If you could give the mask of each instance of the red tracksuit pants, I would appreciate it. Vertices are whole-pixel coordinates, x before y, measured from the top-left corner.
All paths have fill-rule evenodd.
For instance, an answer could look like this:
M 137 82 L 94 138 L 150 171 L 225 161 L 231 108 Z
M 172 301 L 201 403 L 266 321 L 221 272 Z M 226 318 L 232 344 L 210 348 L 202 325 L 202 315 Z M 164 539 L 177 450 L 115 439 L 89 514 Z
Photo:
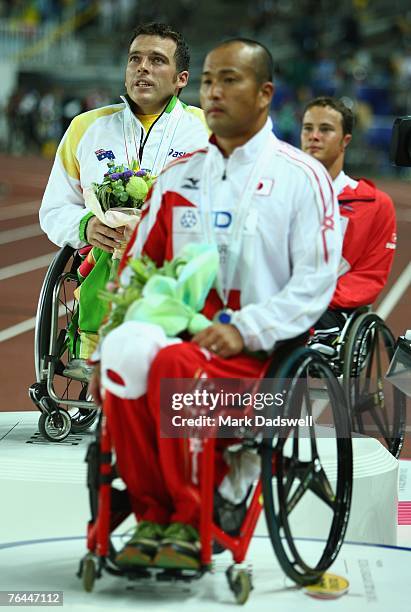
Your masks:
M 188 438 L 170 438 L 160 437 L 160 382 L 162 378 L 194 378 L 205 372 L 208 378 L 259 378 L 266 368 L 266 363 L 250 356 L 242 355 L 228 359 L 224 359 L 201 349 L 194 343 L 184 342 L 161 349 L 153 361 L 149 374 L 146 395 L 133 400 L 120 398 L 107 391 L 104 403 L 104 408 L 113 442 L 119 473 L 126 484 L 133 510 L 138 520 L 148 520 L 166 525 L 176 521 L 199 527 L 200 502 L 199 491 L 192 478 L 193 453 Z M 216 481 L 220 483 L 227 470 L 221 453 L 228 440 L 221 440 L 221 447 L 216 453 Z

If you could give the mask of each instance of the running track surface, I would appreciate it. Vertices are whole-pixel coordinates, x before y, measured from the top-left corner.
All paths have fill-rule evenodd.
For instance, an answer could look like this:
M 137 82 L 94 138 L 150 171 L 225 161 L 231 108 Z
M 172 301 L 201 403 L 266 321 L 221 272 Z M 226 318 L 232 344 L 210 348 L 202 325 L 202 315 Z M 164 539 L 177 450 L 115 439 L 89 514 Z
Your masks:
M 4 330 L 35 317 L 38 295 L 47 267 L 47 256 L 58 249 L 41 232 L 38 225 L 38 210 L 52 162 L 37 157 L 17 158 L 0 155 L 1 178 L 0 183 L 0 281 L 1 291 L 0 314 L 0 338 Z M 33 353 L 34 329 L 30 329 L 11 338 L 0 342 L 0 374 L 1 390 L 0 411 L 18 411 L 35 409 L 27 394 L 28 386 L 35 381 Z M 411 183 L 396 181 L 378 181 L 378 186 L 390 194 L 396 205 L 398 221 L 398 247 L 389 283 L 375 306 L 379 305 L 409 264 L 411 249 Z M 395 336 L 402 334 L 407 328 L 411 328 L 410 302 L 411 290 L 410 285 L 386 319 Z M 411 437 L 409 432 L 403 455 L 411 457 Z M 26 264 L 33 266 L 38 268 L 25 271 Z M 22 268 L 8 268 L 22 262 Z

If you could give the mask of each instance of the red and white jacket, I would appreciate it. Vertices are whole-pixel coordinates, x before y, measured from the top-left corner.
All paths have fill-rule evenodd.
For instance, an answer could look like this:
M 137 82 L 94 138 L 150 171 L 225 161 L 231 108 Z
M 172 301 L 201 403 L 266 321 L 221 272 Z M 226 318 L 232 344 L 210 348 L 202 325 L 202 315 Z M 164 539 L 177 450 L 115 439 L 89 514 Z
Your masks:
M 331 309 L 349 309 L 372 304 L 385 286 L 392 265 L 396 244 L 396 222 L 393 202 L 387 194 L 377 189 L 373 183 L 362 178 L 357 183 L 342 172 L 334 180 L 334 188 L 337 194 L 344 236 L 342 258 L 338 283 L 330 304 Z
M 247 350 L 271 350 L 277 341 L 295 337 L 309 329 L 327 307 L 334 291 L 341 254 L 341 234 L 338 207 L 329 175 L 321 164 L 311 157 L 278 139 L 271 133 L 272 125 L 269 119 L 263 129 L 244 145 L 235 149 L 226 159 L 211 138 L 209 146 L 170 164 L 159 177 L 145 206 L 135 241 L 131 241 L 124 260 L 145 253 L 159 264 L 176 256 L 187 242 L 206 242 L 203 222 L 200 182 L 206 156 L 211 156 L 212 212 L 215 239 L 221 254 L 229 241 L 236 209 L 255 161 L 267 138 L 271 138 L 270 154 L 264 162 L 261 178 L 252 197 L 244 225 L 242 248 L 230 294 L 228 306 L 236 311 L 231 319 L 242 334 Z M 211 290 L 203 312 L 210 318 L 223 306 L 216 290 Z M 125 267 L 122 278 L 126 282 L 128 271 Z

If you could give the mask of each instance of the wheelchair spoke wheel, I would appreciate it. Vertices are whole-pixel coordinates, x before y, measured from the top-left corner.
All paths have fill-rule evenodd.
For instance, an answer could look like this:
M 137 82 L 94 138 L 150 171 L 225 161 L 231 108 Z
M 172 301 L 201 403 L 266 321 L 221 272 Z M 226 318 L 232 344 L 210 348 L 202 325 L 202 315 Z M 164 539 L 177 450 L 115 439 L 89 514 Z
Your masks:
M 81 433 L 86 431 L 92 426 L 95 421 L 97 417 L 97 409 L 90 409 L 81 408 L 70 411 L 71 421 L 71 431 L 76 434 Z
M 59 370 L 59 359 L 67 349 L 66 334 L 66 329 L 71 320 L 74 313 L 75 305 L 73 301 L 73 290 L 77 287 L 76 276 L 76 271 L 79 264 L 79 257 L 72 247 L 66 246 L 57 253 L 49 267 L 41 289 L 37 310 L 35 330 L 34 356 L 37 382 L 42 382 L 46 380 L 47 361 L 50 354 L 50 338 L 52 334 L 56 333 L 54 354 L 50 357 L 55 359 L 55 370 Z M 57 297 L 60 315 L 62 319 L 59 323 L 60 331 L 54 332 L 51 322 L 55 287 L 63 274 L 68 274 L 72 287 L 69 291 L 67 283 L 63 283 L 60 293 Z
M 92 426 L 96 419 L 98 413 L 96 408 L 79 408 L 70 410 L 71 422 L 71 429 L 72 433 L 81 433 L 88 430 Z M 79 399 L 92 402 L 92 399 L 88 393 L 88 384 L 83 384 L 79 395 Z
M 375 437 L 398 459 L 404 440 L 406 421 L 406 399 L 404 394 L 385 380 L 385 374 L 395 351 L 395 340 L 389 329 L 377 315 L 372 313 L 362 315 L 356 319 L 350 332 L 344 354 L 343 382 L 351 417 L 353 431 Z
M 334 561 L 342 544 L 348 521 L 352 487 L 352 452 L 349 417 L 343 392 L 331 369 L 321 355 L 309 349 L 300 349 L 292 353 L 273 381 L 275 393 L 286 391 L 286 398 L 281 415 L 281 426 L 274 436 L 264 438 L 262 446 L 262 481 L 265 515 L 271 541 L 280 564 L 287 575 L 296 582 L 305 585 L 316 582 Z M 308 507 L 315 516 L 322 534 L 317 535 L 326 542 L 319 556 L 307 551 L 306 545 L 298 539 L 307 536 L 303 527 Z
M 37 310 L 35 332 L 35 365 L 37 382 L 30 389 L 30 396 L 37 406 L 41 406 L 42 402 L 53 403 L 57 409 L 61 409 L 64 413 L 71 404 L 64 401 L 88 400 L 87 387 L 82 380 L 70 376 L 69 364 L 74 356 L 77 330 L 77 301 L 75 291 L 78 286 L 77 270 L 81 262 L 80 255 L 72 248 L 66 245 L 55 256 L 48 270 L 42 286 Z M 96 417 L 96 408 L 90 400 L 90 407 L 69 408 L 68 418 L 71 419 L 71 429 L 73 433 L 79 433 L 89 429 Z M 51 436 L 46 434 L 47 439 L 58 438 L 58 434 L 54 432 Z M 41 427 L 47 432 L 47 427 L 42 422 Z

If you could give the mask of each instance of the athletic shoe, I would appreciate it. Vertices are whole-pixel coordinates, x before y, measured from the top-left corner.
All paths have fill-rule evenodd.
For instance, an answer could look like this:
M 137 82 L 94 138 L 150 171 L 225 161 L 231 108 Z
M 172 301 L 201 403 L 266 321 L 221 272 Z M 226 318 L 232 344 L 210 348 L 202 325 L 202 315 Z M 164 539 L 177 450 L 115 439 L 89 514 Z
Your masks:
M 87 361 L 83 359 L 78 359 L 76 358 L 71 360 L 63 371 L 63 375 L 68 378 L 71 378 L 83 382 L 89 382 L 93 373 L 93 366 L 88 365 Z
M 153 562 L 153 566 L 166 569 L 179 569 L 198 570 L 200 567 L 200 543 L 198 531 L 190 525 L 179 523 L 173 523 L 165 530 L 164 535 Z
M 143 521 L 138 524 L 132 537 L 124 547 L 117 555 L 115 560 L 117 565 L 121 567 L 145 566 L 150 566 L 158 550 L 159 543 L 163 538 L 165 531 L 165 527 L 156 523 L 149 521 Z

